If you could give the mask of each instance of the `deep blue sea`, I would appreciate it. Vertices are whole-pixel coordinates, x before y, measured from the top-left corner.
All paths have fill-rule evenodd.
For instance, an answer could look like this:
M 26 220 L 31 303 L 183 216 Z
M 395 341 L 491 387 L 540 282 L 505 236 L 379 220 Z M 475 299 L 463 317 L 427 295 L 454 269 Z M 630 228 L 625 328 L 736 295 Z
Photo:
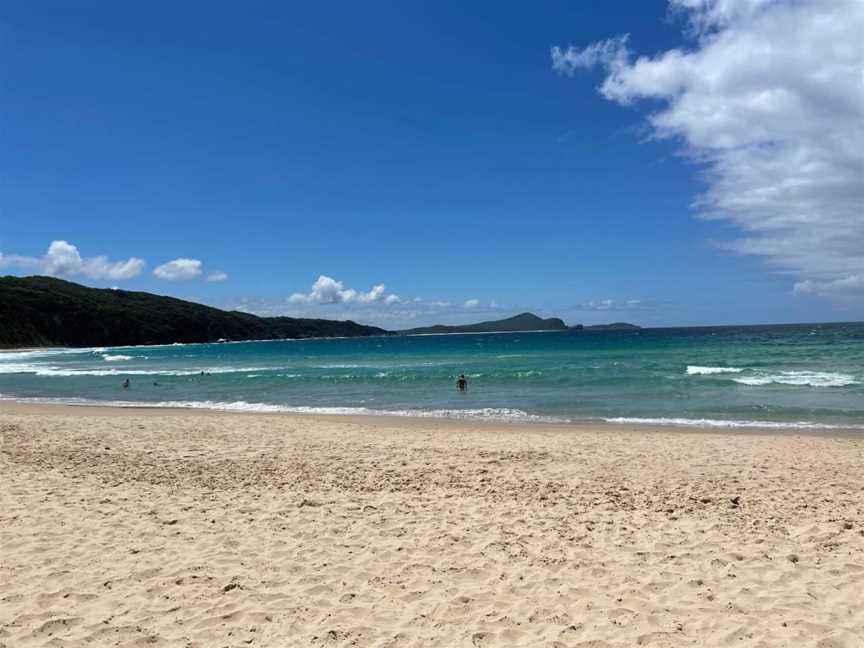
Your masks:
M 0 353 L 0 398 L 88 404 L 139 405 L 232 410 L 411 415 L 525 421 L 599 420 L 722 427 L 751 426 L 802 428 L 850 427 L 864 430 L 864 323 L 735 327 L 647 329 L 636 331 L 449 335 L 48 350 Z M 455 389 L 455 377 L 462 372 L 469 378 L 469 390 L 462 394 Z

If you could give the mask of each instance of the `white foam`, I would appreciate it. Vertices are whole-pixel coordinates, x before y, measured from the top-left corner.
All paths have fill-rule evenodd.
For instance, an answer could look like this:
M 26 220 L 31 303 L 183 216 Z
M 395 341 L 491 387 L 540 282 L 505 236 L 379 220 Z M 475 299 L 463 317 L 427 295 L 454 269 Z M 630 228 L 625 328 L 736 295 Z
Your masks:
M 850 374 L 813 371 L 783 371 L 778 373 L 762 373 L 751 376 L 742 376 L 731 379 L 737 383 L 750 386 L 761 386 L 773 384 L 818 387 L 840 387 L 858 384 L 861 382 Z
M 103 354 L 102 356 L 105 361 L 113 362 L 116 361 L 122 361 L 133 360 L 133 356 L 126 355 L 120 354 L 113 355 L 107 354 Z
M 252 403 L 244 401 L 223 402 L 219 401 L 160 401 L 156 402 L 116 400 L 110 401 L 103 401 L 81 398 L 57 398 L 41 397 L 19 398 L 0 395 L 0 400 L 56 404 L 132 408 L 163 408 L 202 409 L 234 412 L 291 413 L 317 415 L 363 415 L 432 418 L 448 418 L 508 422 L 541 422 L 558 423 L 569 422 L 569 419 L 536 415 L 530 414 L 518 409 L 502 408 L 414 410 L 381 410 L 362 407 L 316 406 L 295 406 L 264 403 Z
M 63 368 L 54 366 L 26 364 L 15 364 L 7 366 L 0 365 L 0 373 L 31 373 L 39 376 L 60 377 L 87 376 L 126 376 L 133 375 L 180 376 L 188 376 L 204 374 L 221 374 L 267 371 L 284 368 L 258 367 L 204 367 L 193 369 L 176 370 L 170 369 L 125 369 L 121 368 L 99 369 L 89 369 Z
M 685 372 L 689 375 L 706 375 L 730 373 L 740 373 L 744 371 L 744 369 L 735 367 L 724 367 L 698 366 L 688 365 Z
M 49 349 L 35 349 L 24 351 L 20 351 L 0 352 L 0 360 L 4 365 L 7 361 L 22 360 L 28 360 L 59 355 L 68 355 L 85 353 L 104 352 L 105 348 L 51 348 Z
M 755 428 L 778 429 L 864 429 L 864 425 L 840 425 L 802 421 L 788 422 L 774 421 L 740 420 L 673 418 L 659 417 L 655 418 L 647 417 L 615 417 L 602 419 L 608 423 L 621 424 L 698 427 L 719 428 Z

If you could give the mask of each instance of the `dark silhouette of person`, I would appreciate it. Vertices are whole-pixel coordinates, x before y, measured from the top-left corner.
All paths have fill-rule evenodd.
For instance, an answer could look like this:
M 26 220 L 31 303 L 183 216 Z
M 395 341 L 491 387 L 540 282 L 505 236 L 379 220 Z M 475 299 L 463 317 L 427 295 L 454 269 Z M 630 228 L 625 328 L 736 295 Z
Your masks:
M 126 389 L 130 388 L 130 381 L 127 377 L 122 384 L 122 386 L 125 390 Z
M 468 385 L 467 380 L 464 374 L 460 374 L 456 381 L 456 385 L 459 391 L 463 392 L 468 390 Z

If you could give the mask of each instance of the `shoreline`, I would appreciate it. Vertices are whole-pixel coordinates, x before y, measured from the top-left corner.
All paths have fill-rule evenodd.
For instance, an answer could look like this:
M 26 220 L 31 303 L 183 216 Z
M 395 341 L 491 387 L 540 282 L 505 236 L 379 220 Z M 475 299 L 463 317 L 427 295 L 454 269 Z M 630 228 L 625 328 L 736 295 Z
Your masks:
M 208 416 L 282 418 L 354 425 L 373 424 L 389 428 L 434 426 L 457 430 L 468 430 L 501 428 L 519 431 L 544 430 L 559 433 L 612 432 L 635 433 L 665 433 L 706 435 L 787 436 L 801 435 L 858 439 L 864 438 L 864 429 L 852 427 L 808 427 L 750 426 L 740 425 L 724 427 L 675 424 L 611 422 L 603 419 L 585 419 L 573 421 L 529 421 L 371 413 L 327 413 L 284 411 L 227 410 L 215 408 L 132 405 L 113 405 L 30 402 L 24 400 L 0 399 L 0 413 L 20 414 L 29 416 L 54 415 L 123 417 L 128 416 Z

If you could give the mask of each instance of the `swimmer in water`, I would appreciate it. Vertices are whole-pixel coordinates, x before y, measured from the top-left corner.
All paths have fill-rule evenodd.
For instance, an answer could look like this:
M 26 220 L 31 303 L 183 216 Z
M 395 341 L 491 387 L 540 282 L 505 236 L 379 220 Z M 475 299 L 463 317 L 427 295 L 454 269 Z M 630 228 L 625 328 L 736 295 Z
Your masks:
M 467 380 L 464 374 L 460 374 L 456 381 L 456 385 L 459 391 L 463 392 L 467 391 L 468 387 Z

